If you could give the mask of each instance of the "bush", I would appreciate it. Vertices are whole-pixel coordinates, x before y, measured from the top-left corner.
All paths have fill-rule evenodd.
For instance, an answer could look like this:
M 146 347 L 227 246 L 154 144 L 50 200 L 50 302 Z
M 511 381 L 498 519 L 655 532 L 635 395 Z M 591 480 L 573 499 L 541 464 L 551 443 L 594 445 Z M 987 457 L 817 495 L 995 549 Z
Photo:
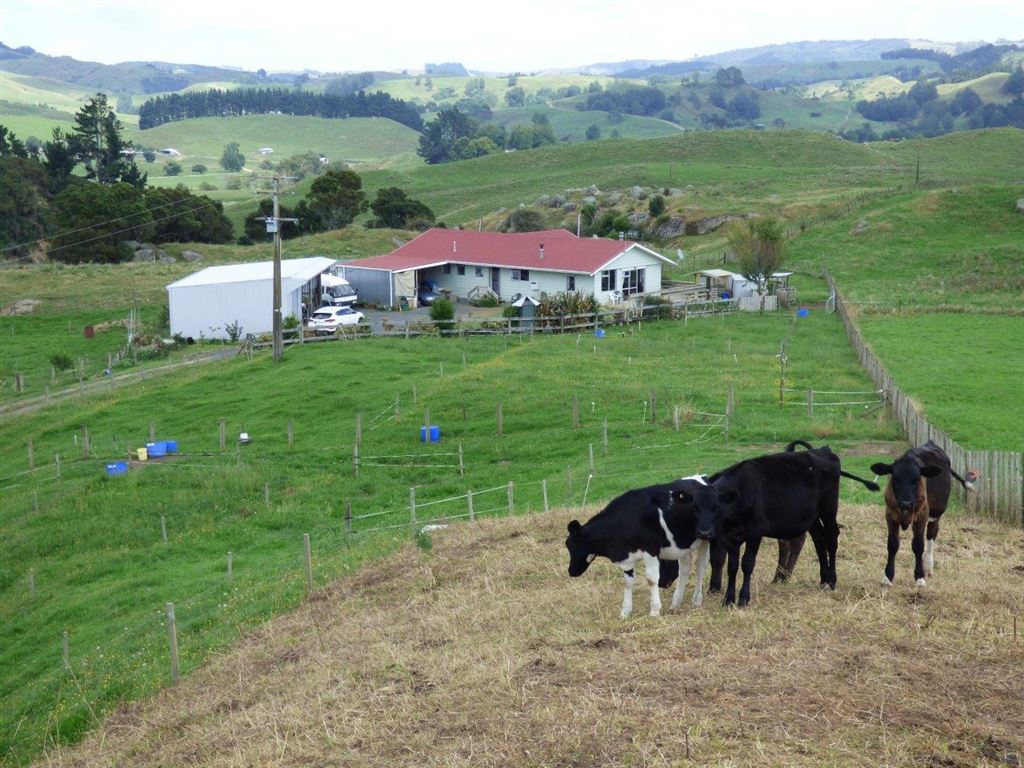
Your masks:
M 62 352 L 56 352 L 49 355 L 48 360 L 56 371 L 60 372 L 74 368 L 74 362 L 70 356 Z
M 180 164 L 174 161 L 169 161 L 165 166 L 165 175 L 170 176 L 176 176 L 180 174 L 182 170 L 182 168 Z
M 659 195 L 652 196 L 648 203 L 648 210 L 649 214 L 652 218 L 656 218 L 662 215 L 665 211 L 665 198 Z
M 439 298 L 431 304 L 429 313 L 432 321 L 441 329 L 449 329 L 454 326 L 455 308 L 453 302 L 447 299 Z
M 197 174 L 205 174 L 208 169 L 206 165 L 200 164 L 196 164 L 191 167 L 191 172 Z
M 225 189 L 230 190 L 241 190 L 241 179 L 238 175 L 228 178 L 225 184 Z
M 200 191 L 213 191 L 217 189 L 216 185 L 206 181 L 202 181 L 199 186 Z

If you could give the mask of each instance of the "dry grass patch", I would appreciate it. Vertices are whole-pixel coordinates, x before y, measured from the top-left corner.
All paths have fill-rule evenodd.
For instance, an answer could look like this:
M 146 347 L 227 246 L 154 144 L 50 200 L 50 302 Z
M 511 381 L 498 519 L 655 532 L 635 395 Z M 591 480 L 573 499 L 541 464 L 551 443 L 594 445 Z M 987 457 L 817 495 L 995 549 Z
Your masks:
M 1017 765 L 1024 752 L 1024 637 L 1012 637 L 1013 616 L 1024 617 L 1024 578 L 1013 570 L 1024 566 L 1024 532 L 973 520 L 946 521 L 937 550 L 937 575 L 924 590 L 913 588 L 909 542 L 898 557 L 896 585 L 886 593 L 879 586 L 886 549 L 881 507 L 844 507 L 837 592 L 820 592 L 810 546 L 791 585 L 769 586 L 775 546 L 767 545 L 757 571 L 753 605 L 745 610 L 724 610 L 715 602 L 655 619 L 645 617 L 646 590 L 637 589 L 637 619 L 617 619 L 622 577 L 603 560 L 577 581 L 566 576 L 565 524 L 575 511 L 458 526 L 434 534 L 433 551 L 406 549 L 317 593 L 303 608 L 269 623 L 179 686 L 114 714 L 84 743 L 71 751 L 48 753 L 43 763 L 64 766 L 512 766 L 730 766 L 940 766 Z

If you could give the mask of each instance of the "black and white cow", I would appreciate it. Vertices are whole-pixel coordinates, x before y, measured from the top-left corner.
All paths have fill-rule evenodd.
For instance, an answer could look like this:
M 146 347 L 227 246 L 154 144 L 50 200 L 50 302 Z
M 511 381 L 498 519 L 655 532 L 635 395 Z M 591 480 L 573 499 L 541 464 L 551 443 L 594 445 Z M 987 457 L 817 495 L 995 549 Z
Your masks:
M 696 557 L 697 575 L 692 600 L 694 606 L 702 605 L 704 572 L 707 563 L 708 543 L 696 536 L 696 509 L 691 505 L 675 501 L 674 497 L 706 485 L 702 477 L 694 476 L 669 483 L 631 490 L 616 498 L 584 525 L 575 519 L 569 523 L 566 544 L 570 558 L 568 572 L 571 577 L 581 576 L 596 557 L 605 557 L 622 570 L 626 579 L 621 613 L 622 619 L 631 615 L 635 565 L 642 560 L 644 564 L 644 574 L 651 591 L 650 616 L 659 616 L 662 607 L 659 590 L 661 580 L 660 560 L 677 562 L 679 578 L 671 603 L 671 609 L 680 608 L 692 563 Z
M 918 586 L 926 586 L 926 578 L 933 576 L 934 562 L 934 544 L 939 530 L 940 520 L 947 507 L 951 489 L 951 478 L 956 478 L 966 489 L 973 489 L 973 473 L 969 472 L 967 481 L 952 470 L 948 455 L 930 439 L 925 445 L 909 449 L 893 463 L 874 463 L 871 468 L 876 475 L 890 475 L 885 491 L 886 517 L 888 529 L 888 555 L 883 584 L 890 587 L 894 577 L 895 558 L 899 548 L 899 531 L 912 526 L 912 547 L 915 557 L 915 579 Z
M 743 579 L 738 602 L 742 606 L 749 602 L 751 577 L 762 538 L 766 537 L 789 541 L 810 533 L 818 556 L 821 584 L 834 589 L 836 584 L 835 561 L 839 529 L 837 519 L 840 476 L 850 477 L 877 491 L 877 485 L 840 469 L 838 458 L 827 448 L 813 449 L 800 452 L 790 451 L 748 459 L 710 477 L 709 484 L 696 490 L 691 501 L 681 496 L 681 502 L 689 501 L 697 507 L 698 536 L 712 540 L 712 567 L 719 566 L 712 574 L 712 589 L 721 587 L 721 564 L 728 559 L 728 583 L 724 602 L 727 606 L 737 602 L 735 583 L 740 564 L 740 547 L 744 546 L 742 561 Z

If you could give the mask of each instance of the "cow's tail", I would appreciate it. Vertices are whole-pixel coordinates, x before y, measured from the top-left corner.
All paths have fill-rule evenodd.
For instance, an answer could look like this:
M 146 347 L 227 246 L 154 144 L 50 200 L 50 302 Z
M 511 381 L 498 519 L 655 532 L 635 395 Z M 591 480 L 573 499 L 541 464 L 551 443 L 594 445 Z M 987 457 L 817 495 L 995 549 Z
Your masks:
M 796 446 L 801 446 L 808 450 L 813 450 L 814 446 L 803 440 L 798 440 L 793 441 L 786 446 L 786 452 L 791 452 L 795 451 Z
M 951 468 L 950 471 L 951 476 L 961 483 L 962 486 L 967 490 L 975 490 L 974 481 L 976 478 L 974 471 L 968 472 L 968 478 L 966 479 L 962 477 Z
M 869 491 L 879 491 L 880 487 L 875 481 L 867 480 L 848 472 L 844 470 L 840 470 L 840 475 L 857 481 L 863 484 Z

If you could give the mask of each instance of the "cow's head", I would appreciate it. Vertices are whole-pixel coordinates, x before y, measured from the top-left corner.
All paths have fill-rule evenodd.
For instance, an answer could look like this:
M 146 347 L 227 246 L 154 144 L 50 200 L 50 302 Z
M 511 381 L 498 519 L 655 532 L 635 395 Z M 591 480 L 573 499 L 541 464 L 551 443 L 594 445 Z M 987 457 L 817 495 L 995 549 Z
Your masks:
M 568 525 L 568 536 L 565 543 L 570 559 L 568 570 L 570 577 L 578 577 L 584 573 L 597 555 L 591 551 L 587 540 L 586 533 L 578 520 L 572 520 Z
M 723 508 L 733 505 L 739 498 L 739 493 L 733 489 L 728 489 L 721 491 L 712 485 L 699 484 L 695 486 L 673 489 L 672 494 L 672 503 L 691 509 L 696 519 L 696 534 L 699 539 L 708 540 L 714 540 Z
M 921 479 L 935 477 L 943 471 L 942 467 L 934 465 L 927 465 L 921 466 L 914 458 L 903 456 L 891 464 L 879 462 L 872 465 L 871 469 L 877 476 L 890 475 L 890 483 L 893 498 L 901 512 L 907 512 L 916 508 L 918 503 Z

